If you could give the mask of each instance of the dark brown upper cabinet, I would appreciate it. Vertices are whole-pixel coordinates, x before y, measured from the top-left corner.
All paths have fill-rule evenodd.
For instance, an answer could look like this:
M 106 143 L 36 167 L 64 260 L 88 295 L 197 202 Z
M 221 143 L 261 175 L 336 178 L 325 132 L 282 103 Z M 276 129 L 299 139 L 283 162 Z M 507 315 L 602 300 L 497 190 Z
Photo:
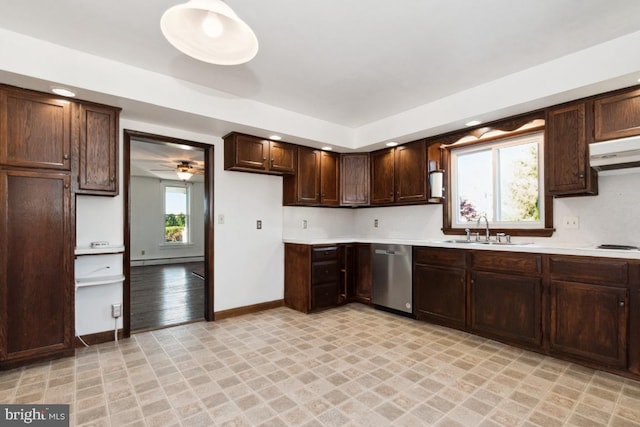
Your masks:
M 72 105 L 70 101 L 54 97 L 47 94 L 11 88 L 0 88 L 0 164 L 9 166 L 65 170 L 71 170 L 72 124 L 73 120 Z
M 340 155 L 341 167 L 341 172 L 340 176 L 341 180 L 341 205 L 346 206 L 365 206 L 369 204 L 369 196 L 370 174 L 369 157 L 369 153 L 350 153 Z
M 111 107 L 89 104 L 79 104 L 79 127 L 80 125 L 78 152 L 78 185 L 75 193 L 110 196 L 116 196 L 119 190 L 118 179 L 118 168 L 119 156 L 117 132 L 118 128 L 119 109 Z
M 297 147 L 292 144 L 268 140 L 248 135 L 232 132 L 224 137 L 224 169 L 229 170 L 269 174 L 280 175 L 296 173 L 296 157 Z
M 381 150 L 371 153 L 371 205 L 426 203 L 428 197 L 427 174 L 427 159 L 426 144 L 425 140 L 421 140 L 399 146 Z
M 283 182 L 283 205 L 312 206 L 336 206 L 340 204 L 339 179 L 340 174 L 339 167 L 339 155 L 337 154 L 300 146 L 297 151 L 297 167 L 296 174 L 285 176 Z
M 588 144 L 593 122 L 590 116 L 593 105 L 591 101 L 581 101 L 549 109 L 546 113 L 545 136 L 546 145 L 545 149 L 546 157 L 545 167 L 546 171 L 546 188 L 549 195 L 559 196 L 597 195 L 597 174 L 589 165 L 589 153 Z
M 594 117 L 595 121 L 594 138 L 595 141 L 602 141 L 633 136 L 640 135 L 640 89 L 637 88 L 632 90 L 601 97 L 594 99 Z
M 321 153 L 320 173 L 321 193 L 321 197 L 320 201 L 322 205 L 331 206 L 336 206 L 340 204 L 340 161 L 339 154 L 323 151 Z

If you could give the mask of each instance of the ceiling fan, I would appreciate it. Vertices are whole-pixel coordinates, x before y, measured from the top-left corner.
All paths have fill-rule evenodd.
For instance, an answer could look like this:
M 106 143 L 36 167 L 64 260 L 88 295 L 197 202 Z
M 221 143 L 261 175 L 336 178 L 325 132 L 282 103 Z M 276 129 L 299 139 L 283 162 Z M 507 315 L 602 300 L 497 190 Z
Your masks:
M 176 172 L 179 178 L 185 181 L 189 180 L 194 174 L 203 175 L 204 173 L 204 169 L 199 169 L 192 166 L 193 162 L 186 160 L 181 160 L 176 167 Z
M 152 171 L 157 171 L 168 172 L 172 170 L 175 170 L 178 176 L 181 180 L 186 181 L 190 179 L 194 175 L 204 175 L 205 171 L 201 168 L 196 167 L 193 165 L 198 163 L 198 162 L 187 160 L 179 160 L 177 164 L 174 169 L 152 169 Z

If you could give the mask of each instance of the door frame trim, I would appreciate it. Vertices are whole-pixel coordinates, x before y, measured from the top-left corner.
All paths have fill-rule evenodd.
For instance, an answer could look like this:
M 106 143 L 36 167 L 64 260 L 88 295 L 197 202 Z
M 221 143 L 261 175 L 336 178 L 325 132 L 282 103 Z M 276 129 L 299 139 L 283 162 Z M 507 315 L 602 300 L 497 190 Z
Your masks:
M 203 150 L 205 161 L 204 209 L 205 281 L 205 311 L 204 316 L 207 321 L 213 321 L 215 317 L 214 312 L 214 169 L 214 145 L 127 129 L 123 130 L 123 161 L 124 233 L 123 271 L 125 279 L 123 283 L 123 337 L 130 337 L 131 333 L 130 314 L 130 306 L 131 288 L 130 277 L 131 255 L 130 249 L 131 239 L 131 217 L 130 213 L 131 205 L 130 200 L 131 194 L 130 189 L 131 181 L 130 160 L 131 140 L 134 139 L 157 144 L 176 144 L 199 148 Z

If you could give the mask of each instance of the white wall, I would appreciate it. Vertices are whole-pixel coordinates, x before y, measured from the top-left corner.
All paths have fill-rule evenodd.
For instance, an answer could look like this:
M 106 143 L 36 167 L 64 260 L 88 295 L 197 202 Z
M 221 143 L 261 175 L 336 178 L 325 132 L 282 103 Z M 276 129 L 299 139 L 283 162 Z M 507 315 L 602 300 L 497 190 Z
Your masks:
M 214 201 L 214 217 L 224 213 L 225 224 L 214 224 L 214 261 L 215 311 L 261 303 L 283 298 L 284 267 L 282 192 L 282 177 L 225 171 L 223 165 L 223 141 L 219 137 L 151 124 L 129 119 L 124 111 L 120 121 L 120 139 L 124 128 L 211 144 L 215 146 Z M 119 197 L 79 196 L 77 202 L 77 246 L 89 246 L 91 241 L 106 240 L 112 245 L 123 245 L 123 190 L 121 186 Z M 112 328 L 113 320 L 110 316 L 110 304 L 121 302 L 122 288 L 119 284 L 113 289 L 95 287 L 80 289 L 76 295 L 77 313 L 76 324 L 80 333 L 87 334 L 101 332 Z M 259 218 L 264 224 L 261 230 L 256 230 L 256 222 Z
M 163 245 L 163 235 L 164 217 L 163 213 L 164 203 L 163 184 L 176 184 L 180 186 L 185 185 L 180 181 L 161 180 L 157 178 L 143 177 L 132 177 L 130 194 L 131 214 L 131 232 L 130 249 L 132 265 L 143 265 L 148 264 L 147 260 L 174 258 L 204 258 L 204 183 L 192 182 L 186 183 L 190 188 L 190 243 L 186 245 Z

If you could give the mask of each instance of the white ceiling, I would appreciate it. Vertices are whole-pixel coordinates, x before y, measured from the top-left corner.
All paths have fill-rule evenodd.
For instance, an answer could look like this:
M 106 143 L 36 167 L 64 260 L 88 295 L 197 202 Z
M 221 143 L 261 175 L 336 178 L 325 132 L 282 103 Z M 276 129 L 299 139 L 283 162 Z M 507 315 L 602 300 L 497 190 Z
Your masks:
M 163 180 L 179 180 L 176 173 L 178 164 L 183 161 L 187 161 L 195 169 L 204 171 L 204 154 L 203 150 L 190 146 L 167 143 L 156 143 L 148 142 L 132 139 L 130 146 L 130 172 L 131 176 L 147 177 Z M 204 182 L 204 175 L 194 174 L 189 181 L 196 182 Z
M 349 0 L 300 1 L 296 0 L 227 0 L 228 4 L 253 28 L 261 45 L 255 60 L 241 66 L 218 66 L 199 62 L 176 51 L 162 36 L 159 26 L 160 17 L 166 9 L 183 0 L 124 0 L 102 1 L 74 0 L 0 0 L 0 27 L 5 29 L 179 79 L 319 119 L 353 128 L 367 124 L 566 55 L 640 30 L 640 0 L 547 0 L 525 1 L 503 0 Z

